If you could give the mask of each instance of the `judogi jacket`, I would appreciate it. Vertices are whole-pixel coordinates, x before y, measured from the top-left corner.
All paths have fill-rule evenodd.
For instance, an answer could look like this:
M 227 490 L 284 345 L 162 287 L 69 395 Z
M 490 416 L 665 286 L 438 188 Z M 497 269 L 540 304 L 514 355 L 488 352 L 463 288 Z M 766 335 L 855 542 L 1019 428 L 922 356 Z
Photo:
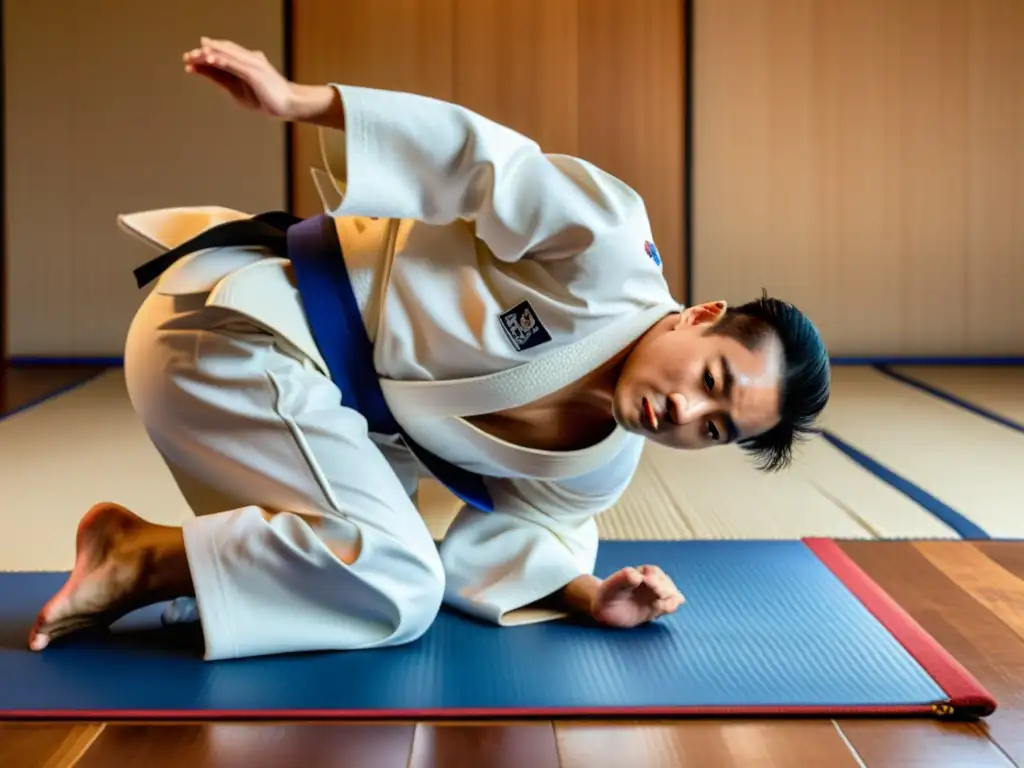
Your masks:
M 510 444 L 475 428 L 466 418 L 523 405 L 562 389 L 610 359 L 668 314 L 680 310 L 666 283 L 642 198 L 626 184 L 579 158 L 544 153 L 533 140 L 459 106 L 413 94 L 337 85 L 345 112 L 345 130 L 320 129 L 323 168 L 312 171 L 339 242 L 343 266 L 372 346 L 372 365 L 388 406 L 407 437 L 440 458 L 481 477 L 492 502 L 491 511 L 465 504 L 441 544 L 448 605 L 497 624 L 514 624 L 559 615 L 525 608 L 594 568 L 598 542 L 595 516 L 613 505 L 633 479 L 644 439 L 619 429 L 595 445 L 579 451 L 541 451 Z M 206 303 L 246 314 L 328 372 L 286 258 L 271 256 L 259 248 L 224 247 L 185 256 L 161 276 L 155 290 L 170 295 L 210 292 Z M 221 222 L 247 218 L 249 214 L 218 207 L 187 207 L 122 215 L 122 227 L 160 248 L 169 248 Z M 415 486 L 417 464 L 392 450 L 386 454 L 408 489 Z

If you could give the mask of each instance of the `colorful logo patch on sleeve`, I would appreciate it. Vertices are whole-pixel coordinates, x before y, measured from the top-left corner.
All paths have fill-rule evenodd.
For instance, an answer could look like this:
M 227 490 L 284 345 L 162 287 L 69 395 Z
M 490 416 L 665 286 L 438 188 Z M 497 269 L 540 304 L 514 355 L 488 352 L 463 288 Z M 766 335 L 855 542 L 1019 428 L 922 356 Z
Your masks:
M 526 300 L 500 315 L 500 320 L 503 330 L 515 349 L 521 352 L 532 348 L 551 340 L 551 336 L 544 327 L 534 311 Z
M 658 267 L 662 266 L 662 261 L 659 253 L 653 242 L 649 241 L 645 241 L 645 250 L 647 254 L 654 262 Z

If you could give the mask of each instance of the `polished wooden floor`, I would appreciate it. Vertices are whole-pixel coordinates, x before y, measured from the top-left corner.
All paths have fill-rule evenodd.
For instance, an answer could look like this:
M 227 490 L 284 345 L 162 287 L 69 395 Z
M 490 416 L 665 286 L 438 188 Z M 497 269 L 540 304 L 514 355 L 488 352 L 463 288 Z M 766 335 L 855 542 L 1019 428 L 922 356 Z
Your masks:
M 843 547 L 896 600 L 995 695 L 1000 706 L 996 714 L 981 723 L 944 723 L 928 720 L 704 720 L 661 722 L 388 723 L 351 725 L 322 723 L 157 724 L 55 723 L 0 723 L 0 765 L 4 768 L 46 768 L 128 766 L 190 766 L 346 766 L 373 768 L 435 767 L 509 768 L 572 768 L 770 766 L 841 768 L 845 766 L 944 768 L 949 765 L 976 768 L 1024 764 L 1024 543 L 952 543 L 852 542 Z M 42 371 L 9 370 L 0 377 L 0 414 L 14 409 L 96 371 L 53 369 Z

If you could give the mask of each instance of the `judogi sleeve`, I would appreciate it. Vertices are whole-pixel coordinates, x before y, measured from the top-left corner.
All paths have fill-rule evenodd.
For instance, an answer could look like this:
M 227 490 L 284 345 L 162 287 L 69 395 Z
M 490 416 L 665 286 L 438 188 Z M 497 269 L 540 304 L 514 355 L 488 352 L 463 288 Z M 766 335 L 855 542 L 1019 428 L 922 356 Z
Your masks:
M 486 621 L 507 626 L 542 621 L 566 616 L 564 611 L 534 605 L 557 592 L 578 576 L 593 573 L 598 547 L 597 515 L 611 507 L 626 489 L 635 472 L 643 447 L 643 439 L 630 440 L 611 464 L 577 479 L 553 482 L 514 478 L 488 481 L 496 509 L 488 514 L 463 506 L 441 543 L 441 556 L 446 576 L 445 602 L 452 607 Z
M 477 236 L 502 260 L 515 261 L 529 255 L 556 258 L 586 251 L 595 241 L 646 214 L 640 197 L 628 186 L 583 161 L 559 155 L 545 155 L 533 140 L 460 106 L 432 98 L 407 93 L 334 85 L 341 95 L 346 129 L 320 129 L 322 159 L 342 199 L 330 215 L 410 219 L 441 225 L 460 219 L 474 221 Z

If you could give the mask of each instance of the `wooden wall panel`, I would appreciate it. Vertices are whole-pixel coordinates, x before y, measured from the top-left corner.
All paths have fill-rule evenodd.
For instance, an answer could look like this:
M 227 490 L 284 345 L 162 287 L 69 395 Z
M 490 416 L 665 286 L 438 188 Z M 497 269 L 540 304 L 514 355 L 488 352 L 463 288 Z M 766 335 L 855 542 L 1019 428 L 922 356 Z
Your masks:
M 637 0 L 632 7 L 613 0 L 391 0 L 385 2 L 304 0 L 296 3 L 293 27 L 293 76 L 300 82 L 334 81 L 420 93 L 456 102 L 536 139 L 547 152 L 579 155 L 623 179 L 645 197 L 670 284 L 680 301 L 684 297 L 683 60 L 683 0 Z M 300 128 L 295 132 L 293 177 L 297 212 L 306 216 L 320 208 L 308 168 L 320 165 L 315 131 Z
M 1024 45 L 1024 2 L 997 0 L 695 0 L 693 68 L 693 271 L 695 299 L 744 301 L 764 288 L 803 307 L 820 326 L 835 355 L 979 355 L 1024 353 L 1024 334 L 1007 319 L 1024 275 L 1024 143 Z
M 967 182 L 967 254 L 965 306 L 966 347 L 973 350 L 1024 352 L 1024 323 L 1021 319 L 1021 293 L 1024 288 L 1024 3 L 1019 0 L 982 0 L 968 4 L 968 55 L 966 108 L 970 117 L 965 136 L 970 159 Z
M 574 154 L 578 153 L 579 121 L 579 10 L 576 3 L 562 0 L 523 0 L 514 4 L 501 0 L 457 0 L 455 26 L 456 63 L 454 71 L 455 99 L 458 103 L 533 138 L 548 152 Z
M 293 3 L 292 34 L 292 78 L 303 83 L 343 82 L 361 86 L 404 91 L 450 100 L 454 99 L 454 0 L 301 0 Z M 293 127 L 293 205 L 296 215 L 309 216 L 321 211 L 322 207 L 310 174 L 310 167 L 322 168 L 316 129 L 306 126 Z
M 679 0 L 580 0 L 580 126 L 578 154 L 621 178 L 644 197 L 658 246 L 663 255 L 666 278 L 677 300 L 685 299 L 685 244 L 684 113 L 685 95 L 683 2 Z
M 164 206 L 218 204 L 254 211 L 283 207 L 286 189 L 285 136 L 281 125 L 238 109 L 218 90 L 184 74 L 180 57 L 204 35 L 231 37 L 262 50 L 277 64 L 283 64 L 284 12 L 282 0 L 178 0 L 174 2 L 22 0 L 3 3 L 6 252 L 9 354 L 21 356 L 120 356 L 129 323 L 142 298 L 130 271 L 153 252 L 117 230 L 117 213 Z

